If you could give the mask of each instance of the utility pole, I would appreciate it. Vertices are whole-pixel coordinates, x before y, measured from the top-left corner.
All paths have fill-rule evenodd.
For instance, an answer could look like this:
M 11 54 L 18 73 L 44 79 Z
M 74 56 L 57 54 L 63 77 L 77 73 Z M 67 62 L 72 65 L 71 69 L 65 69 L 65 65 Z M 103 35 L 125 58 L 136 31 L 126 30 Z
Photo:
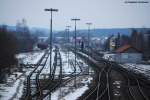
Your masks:
M 66 28 L 68 35 L 67 33 L 68 41 L 68 47 L 67 45 L 68 51 L 68 68 L 69 66 L 69 48 L 70 38 L 69 40 L 70 34 L 69 36 L 70 28 L 72 26 L 66 26 L 67 30 Z
M 44 9 L 45 11 L 49 11 L 51 15 L 50 22 L 50 36 L 49 34 L 50 41 L 49 46 L 50 44 L 50 71 L 49 78 L 51 79 L 52 65 L 52 16 L 53 12 L 57 12 L 59 10 L 57 9 L 52 9 L 54 8 L 46 9 L 48 8 Z M 51 100 L 51 94 L 50 92 L 49 99 L 50 100 Z
M 90 46 L 90 25 L 91 27 L 92 23 L 86 23 L 88 26 L 88 60 L 89 58 Z M 88 66 L 88 75 L 89 73 L 89 64 Z
M 76 48 L 77 50 L 76 43 L 76 22 L 80 20 L 81 19 L 73 18 L 75 19 L 70 19 L 75 22 L 75 49 L 74 47 L 75 51 L 75 89 L 76 87 Z

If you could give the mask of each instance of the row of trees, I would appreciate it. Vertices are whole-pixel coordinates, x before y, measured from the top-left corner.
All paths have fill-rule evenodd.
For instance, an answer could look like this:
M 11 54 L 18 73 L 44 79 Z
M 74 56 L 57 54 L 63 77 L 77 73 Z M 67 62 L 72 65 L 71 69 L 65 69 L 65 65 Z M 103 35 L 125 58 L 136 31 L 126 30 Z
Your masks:
M 15 55 L 17 52 L 17 40 L 14 34 L 12 33 L 14 32 L 7 31 L 6 26 L 2 26 L 1 28 L 0 26 L 0 78 L 2 82 L 5 77 L 5 73 L 9 73 L 11 68 L 15 67 L 13 66 L 17 64 L 17 58 L 16 60 Z
M 17 59 L 15 57 L 16 54 L 22 52 L 27 52 L 32 51 L 34 46 L 37 41 L 37 37 L 36 36 L 31 34 L 28 27 L 27 28 L 26 21 L 23 19 L 22 21 L 17 23 L 16 28 L 16 30 L 10 30 L 10 29 L 8 30 L 6 25 L 4 25 L 0 26 L 0 77 L 1 81 L 5 78 L 5 74 L 10 72 L 12 68 L 13 70 L 15 66 L 16 67 L 17 67 L 17 63 L 18 63 Z

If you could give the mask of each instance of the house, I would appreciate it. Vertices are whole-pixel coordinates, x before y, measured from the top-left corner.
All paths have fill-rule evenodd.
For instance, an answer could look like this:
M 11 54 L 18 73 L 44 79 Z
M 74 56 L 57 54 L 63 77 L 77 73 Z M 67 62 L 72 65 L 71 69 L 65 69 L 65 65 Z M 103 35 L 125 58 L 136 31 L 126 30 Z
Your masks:
M 114 61 L 120 63 L 140 63 L 142 60 L 142 55 L 141 50 L 136 49 L 136 48 L 131 45 L 125 45 L 117 49 L 115 53 L 111 54 L 105 54 L 104 58 L 110 60 L 110 61 Z
M 121 47 L 116 50 L 116 57 L 114 57 L 115 59 L 114 60 L 121 63 L 138 63 L 142 61 L 142 51 L 136 48 L 131 45 L 127 44 L 129 45 L 125 45 Z

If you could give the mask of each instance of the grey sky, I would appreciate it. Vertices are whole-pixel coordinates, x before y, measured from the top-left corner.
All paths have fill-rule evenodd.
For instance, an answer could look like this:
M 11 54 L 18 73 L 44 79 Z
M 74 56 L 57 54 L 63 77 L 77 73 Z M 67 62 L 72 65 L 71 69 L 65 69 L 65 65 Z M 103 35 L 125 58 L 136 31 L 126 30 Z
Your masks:
M 93 23 L 93 27 L 98 28 L 107 28 L 128 27 L 150 27 L 150 21 L 149 23 L 150 15 L 150 3 L 146 4 L 126 4 L 125 5 L 124 0 L 0 0 L 0 24 L 16 25 L 17 20 L 21 20 L 22 18 L 26 19 L 29 26 L 32 27 L 49 27 L 49 20 L 50 16 L 51 15 L 46 12 L 44 12 L 44 8 L 58 8 L 60 12 L 54 13 L 54 29 L 57 30 L 65 29 L 66 24 L 67 25 L 75 25 L 69 20 L 72 18 L 80 18 L 81 20 L 78 24 L 78 28 L 83 29 L 81 28 L 86 28 L 85 22 L 91 22 Z

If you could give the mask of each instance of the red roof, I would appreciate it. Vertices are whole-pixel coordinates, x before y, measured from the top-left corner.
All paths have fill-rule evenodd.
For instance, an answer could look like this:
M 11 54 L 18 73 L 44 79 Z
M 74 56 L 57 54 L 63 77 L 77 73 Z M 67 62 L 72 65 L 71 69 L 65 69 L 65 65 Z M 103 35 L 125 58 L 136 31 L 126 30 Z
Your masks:
M 121 47 L 116 50 L 117 53 L 122 53 L 129 49 L 130 48 L 132 48 L 139 52 L 141 52 L 141 51 L 128 44 L 126 45 L 125 45 Z

